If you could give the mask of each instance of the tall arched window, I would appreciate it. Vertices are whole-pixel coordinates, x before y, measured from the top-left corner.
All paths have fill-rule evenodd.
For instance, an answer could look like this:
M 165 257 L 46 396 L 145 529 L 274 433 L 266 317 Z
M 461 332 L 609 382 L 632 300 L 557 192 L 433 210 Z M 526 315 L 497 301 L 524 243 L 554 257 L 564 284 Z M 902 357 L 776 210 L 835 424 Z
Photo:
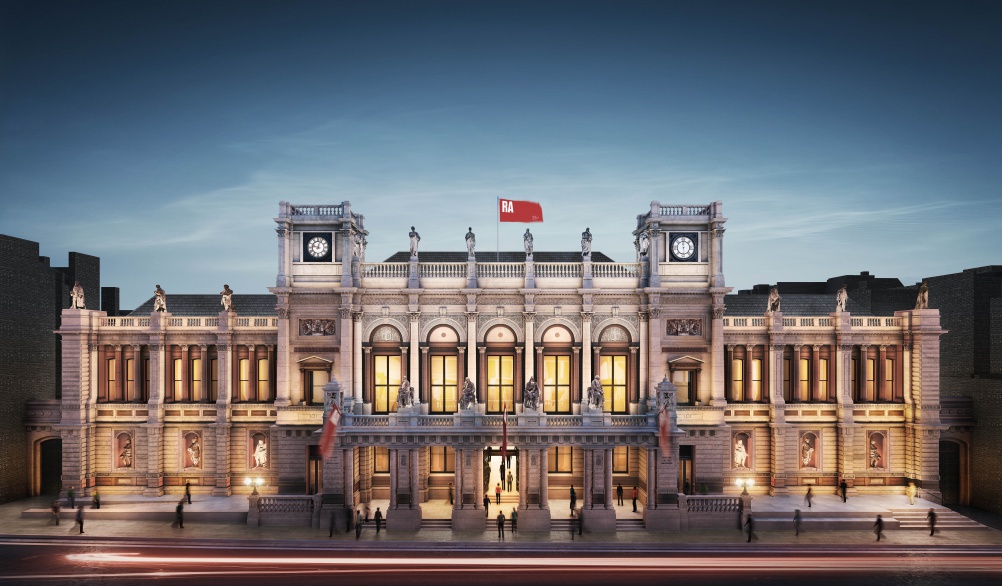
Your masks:
M 485 336 L 485 345 L 484 366 L 486 391 L 486 413 L 502 413 L 503 405 L 507 405 L 509 412 L 514 409 L 516 377 L 520 365 L 517 364 L 515 351 L 516 339 L 514 332 L 505 326 L 495 326 L 488 331 Z
M 577 356 L 573 349 L 573 339 L 569 330 L 562 326 L 552 326 L 543 333 L 542 340 L 542 375 L 541 380 L 543 409 L 547 413 L 570 413 L 575 398 L 572 394 L 572 389 L 578 381 L 576 374 L 578 371 Z
M 459 336 L 455 330 L 447 326 L 438 326 L 429 333 L 425 350 L 426 362 L 423 369 L 426 373 L 426 394 L 430 413 L 452 414 L 457 411 L 458 390 L 461 379 L 461 362 L 458 357 Z
M 630 350 L 630 336 L 626 329 L 621 326 L 613 325 L 603 329 L 600 336 L 599 374 L 605 395 L 604 402 L 604 411 L 615 413 L 629 413 L 629 391 L 634 385 L 633 362 Z
M 369 376 L 373 413 L 382 414 L 395 412 L 397 408 L 397 395 L 402 379 L 404 366 L 401 359 L 402 337 L 398 330 L 388 325 L 377 327 L 370 339 Z

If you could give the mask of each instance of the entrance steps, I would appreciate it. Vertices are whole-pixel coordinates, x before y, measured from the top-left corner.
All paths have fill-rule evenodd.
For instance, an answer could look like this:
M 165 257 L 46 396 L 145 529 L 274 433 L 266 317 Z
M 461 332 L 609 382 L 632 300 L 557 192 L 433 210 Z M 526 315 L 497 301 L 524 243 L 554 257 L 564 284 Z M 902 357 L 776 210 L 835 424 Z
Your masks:
M 897 508 L 890 510 L 894 518 L 900 521 L 900 529 L 912 529 L 929 530 L 927 518 L 928 509 L 913 507 L 905 509 Z M 936 509 L 937 520 L 935 529 L 981 529 L 986 527 L 973 520 L 949 509 Z
M 617 518 L 616 523 L 616 532 L 627 531 L 645 531 L 644 520 L 642 519 L 630 518 L 622 519 Z
M 431 519 L 423 518 L 420 529 L 423 530 L 437 530 L 452 531 L 452 519 Z
M 883 515 L 884 529 L 889 530 L 899 529 L 899 521 L 892 516 L 889 511 L 872 512 L 858 511 L 821 511 L 815 512 L 801 510 L 801 531 L 807 531 L 816 530 L 821 531 L 844 530 L 872 530 L 878 513 Z M 794 531 L 793 512 L 767 512 L 757 513 L 753 511 L 753 516 L 756 530 L 774 530 L 778 531 L 787 530 Z

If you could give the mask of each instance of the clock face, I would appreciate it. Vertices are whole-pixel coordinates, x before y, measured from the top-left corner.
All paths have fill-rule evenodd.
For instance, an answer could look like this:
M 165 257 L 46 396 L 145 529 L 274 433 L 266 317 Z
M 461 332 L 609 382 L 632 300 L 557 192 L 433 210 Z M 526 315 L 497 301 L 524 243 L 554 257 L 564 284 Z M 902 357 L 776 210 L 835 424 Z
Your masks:
M 679 260 L 689 260 L 694 256 L 696 249 L 694 241 L 688 236 L 678 236 L 672 242 L 672 253 L 675 258 Z
M 307 243 L 306 249 L 310 256 L 318 259 L 327 256 L 329 249 L 329 243 L 324 237 L 317 236 L 310 239 Z

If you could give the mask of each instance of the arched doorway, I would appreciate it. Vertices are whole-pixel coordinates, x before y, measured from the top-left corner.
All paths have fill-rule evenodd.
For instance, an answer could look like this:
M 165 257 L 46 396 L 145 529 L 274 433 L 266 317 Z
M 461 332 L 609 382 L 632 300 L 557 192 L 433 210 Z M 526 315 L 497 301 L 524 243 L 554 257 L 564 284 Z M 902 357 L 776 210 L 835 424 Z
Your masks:
M 39 484 L 35 495 L 58 494 L 61 489 L 62 455 L 61 439 L 54 438 L 41 441 L 38 448 L 39 452 Z
M 962 489 L 962 447 L 960 443 L 952 441 L 939 441 L 939 463 L 940 491 L 944 505 L 950 505 L 965 504 Z

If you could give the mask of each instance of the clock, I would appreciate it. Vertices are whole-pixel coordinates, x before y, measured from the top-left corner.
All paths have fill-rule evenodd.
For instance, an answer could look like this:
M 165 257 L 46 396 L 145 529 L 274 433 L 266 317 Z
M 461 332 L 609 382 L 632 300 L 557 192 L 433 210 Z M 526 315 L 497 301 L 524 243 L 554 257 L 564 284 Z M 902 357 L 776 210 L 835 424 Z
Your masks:
M 328 233 L 303 233 L 303 260 L 307 262 L 329 262 L 332 260 L 331 247 L 331 235 Z
M 670 247 L 672 256 L 674 260 L 679 261 L 688 262 L 696 260 L 697 245 L 696 244 L 695 235 L 689 234 L 680 234 L 673 236 Z

